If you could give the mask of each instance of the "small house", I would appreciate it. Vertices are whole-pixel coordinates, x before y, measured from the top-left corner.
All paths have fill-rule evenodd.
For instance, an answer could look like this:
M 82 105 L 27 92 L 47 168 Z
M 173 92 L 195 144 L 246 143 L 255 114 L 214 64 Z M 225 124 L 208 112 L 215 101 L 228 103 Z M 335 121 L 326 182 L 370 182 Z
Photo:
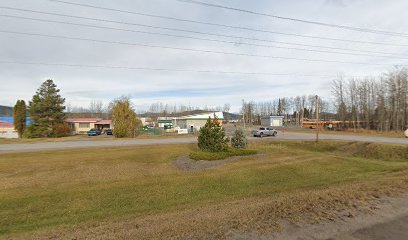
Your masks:
M 18 134 L 16 130 L 14 129 L 14 125 L 13 123 L 0 121 L 0 138 L 18 138 Z
M 282 127 L 284 123 L 284 116 L 266 116 L 261 118 L 261 125 L 265 127 Z
M 88 131 L 92 129 L 98 129 L 102 130 L 107 129 L 112 129 L 112 121 L 110 120 L 104 120 L 97 118 L 69 118 L 65 120 L 66 124 L 67 122 L 75 134 L 84 134 Z

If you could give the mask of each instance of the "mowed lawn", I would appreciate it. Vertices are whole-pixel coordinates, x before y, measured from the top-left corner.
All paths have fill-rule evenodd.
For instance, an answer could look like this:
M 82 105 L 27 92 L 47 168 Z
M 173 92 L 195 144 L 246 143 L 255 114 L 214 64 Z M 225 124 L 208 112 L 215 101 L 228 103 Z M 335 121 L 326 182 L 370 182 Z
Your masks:
M 261 142 L 251 143 L 251 148 L 259 151 L 258 155 L 245 157 L 213 169 L 195 172 L 186 172 L 179 169 L 173 164 L 177 157 L 184 155 L 195 149 L 195 145 L 162 145 L 105 149 L 81 149 L 77 150 L 0 154 L 0 237 L 18 237 L 33 233 L 51 231 L 55 229 L 74 229 L 79 226 L 97 226 L 100 221 L 106 224 L 168 213 L 248 199 L 255 202 L 259 199 L 271 199 L 282 193 L 295 196 L 299 192 L 318 189 L 328 189 L 339 186 L 347 186 L 352 183 L 369 183 L 388 176 L 406 172 L 408 168 L 407 152 L 404 147 L 389 145 L 366 145 L 335 142 L 322 142 L 317 144 L 310 142 Z

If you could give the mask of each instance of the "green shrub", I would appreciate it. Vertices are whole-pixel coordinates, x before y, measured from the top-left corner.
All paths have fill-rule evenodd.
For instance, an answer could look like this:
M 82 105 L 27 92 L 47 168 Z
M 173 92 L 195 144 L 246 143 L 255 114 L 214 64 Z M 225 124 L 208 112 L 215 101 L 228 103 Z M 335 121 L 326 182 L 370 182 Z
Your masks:
M 190 153 L 189 157 L 194 160 L 220 160 L 235 156 L 242 156 L 258 154 L 256 150 L 240 149 L 230 148 L 226 151 L 220 152 L 211 152 L 198 150 Z
M 69 136 L 72 132 L 72 131 L 68 124 L 58 124 L 53 127 L 53 134 L 52 132 L 53 137 L 64 137 Z
M 225 132 L 221 125 L 220 126 L 220 122 L 216 116 L 212 120 L 211 117 L 209 117 L 204 127 L 201 128 L 199 132 L 198 141 L 198 146 L 201 150 L 211 152 L 220 152 L 227 151 L 228 149 L 228 138 L 226 138 Z
M 241 129 L 236 129 L 231 139 L 231 146 L 234 148 L 240 149 L 244 149 L 247 147 L 248 141 L 245 135 L 243 130 Z
M 31 125 L 26 128 L 23 134 L 23 138 L 44 138 L 51 137 L 52 135 L 52 127 L 42 126 L 33 122 L 32 121 Z

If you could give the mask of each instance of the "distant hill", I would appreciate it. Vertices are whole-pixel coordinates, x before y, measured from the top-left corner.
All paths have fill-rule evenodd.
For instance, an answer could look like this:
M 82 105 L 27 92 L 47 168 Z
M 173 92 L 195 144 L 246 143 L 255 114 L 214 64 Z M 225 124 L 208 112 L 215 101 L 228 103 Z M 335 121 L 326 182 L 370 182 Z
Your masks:
M 11 107 L 4 106 L 0 105 L 0 117 L 7 117 L 12 116 L 13 112 L 13 108 Z
M 224 119 L 231 120 L 238 120 L 242 119 L 242 115 L 238 114 L 231 113 L 227 112 L 223 112 L 224 118 Z

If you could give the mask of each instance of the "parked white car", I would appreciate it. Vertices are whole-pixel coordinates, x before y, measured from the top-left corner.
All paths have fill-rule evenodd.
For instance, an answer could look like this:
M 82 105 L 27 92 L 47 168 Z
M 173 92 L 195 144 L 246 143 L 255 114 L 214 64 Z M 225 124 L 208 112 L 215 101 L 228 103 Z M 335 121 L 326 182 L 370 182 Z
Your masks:
M 257 130 L 253 130 L 252 133 L 252 135 L 255 137 L 274 136 L 278 135 L 277 134 L 277 131 L 271 128 L 267 127 L 261 127 Z

